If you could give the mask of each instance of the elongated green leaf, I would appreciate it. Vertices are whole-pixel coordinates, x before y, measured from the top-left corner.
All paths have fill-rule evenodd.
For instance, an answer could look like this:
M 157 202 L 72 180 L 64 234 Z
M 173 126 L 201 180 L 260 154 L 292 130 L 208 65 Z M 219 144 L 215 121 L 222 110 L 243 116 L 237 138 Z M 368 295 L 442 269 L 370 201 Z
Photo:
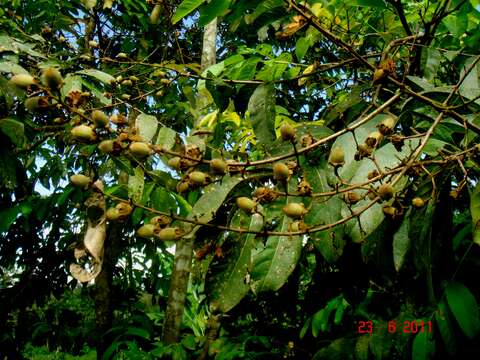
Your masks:
M 274 126 L 275 122 L 275 90 L 273 85 L 261 85 L 256 88 L 249 101 L 248 108 L 252 125 L 256 136 L 258 145 L 267 145 L 271 143 L 275 140 L 275 130 Z
M 464 333 L 469 338 L 474 338 L 478 333 L 480 329 L 480 321 L 478 305 L 475 298 L 469 290 L 463 284 L 456 282 L 450 282 L 446 289 L 446 295 L 448 304 L 451 311 L 458 324 Z
M 162 147 L 168 150 L 172 149 L 175 144 L 176 138 L 177 135 L 175 131 L 165 126 L 162 126 L 159 131 L 157 136 L 156 143 L 158 145 L 162 145 Z
M 13 223 L 21 212 L 21 210 L 20 206 L 15 207 L 0 211 L 0 233 L 7 231 L 8 231 L 9 228 Z
M 369 344 L 371 337 L 369 336 L 364 335 L 359 337 L 356 343 L 354 352 L 355 356 L 355 359 L 362 360 L 368 360 L 369 358 Z
M 93 69 L 84 69 L 86 70 L 81 70 L 76 72 L 77 74 L 86 75 L 95 78 L 103 83 L 107 84 L 111 84 L 111 82 L 115 80 L 113 76 L 109 74 L 99 70 Z
M 141 166 L 137 166 L 134 171 L 134 175 L 133 176 L 129 176 L 128 181 L 128 193 L 129 197 L 133 199 L 134 202 L 140 202 L 142 197 L 144 186 L 144 172 Z
M 427 331 L 423 332 L 419 332 L 415 337 L 412 347 L 412 360 L 426 360 L 431 358 L 435 352 L 435 345 L 434 341 L 431 337 L 431 333 Z
M 435 319 L 440 333 L 447 351 L 450 355 L 454 355 L 456 352 L 456 342 L 454 330 L 454 324 L 451 315 L 450 311 L 445 303 L 442 299 L 438 305 L 438 309 L 435 315 Z
M 81 91 L 82 89 L 82 77 L 70 74 L 69 74 L 65 77 L 63 86 L 61 88 L 61 93 L 62 99 L 66 99 L 64 97 L 72 91 Z
M 247 279 L 249 268 L 251 268 L 251 258 L 252 250 L 255 245 L 255 234 L 244 234 L 235 239 L 235 247 L 232 253 L 226 259 L 225 269 L 215 277 L 212 292 L 212 298 L 213 302 L 220 311 L 227 312 L 237 305 L 241 300 L 250 290 L 250 286 Z M 249 230 L 260 231 L 263 225 L 263 217 L 259 214 L 253 214 L 249 219 L 247 227 Z M 236 217 L 237 221 L 232 221 L 231 226 L 242 226 L 241 220 L 247 218 L 244 214 L 237 213 Z
M 137 128 L 139 134 L 146 142 L 150 142 L 153 138 L 157 131 L 158 125 L 158 121 L 156 117 L 152 115 L 143 114 L 139 114 L 136 119 L 135 123 L 135 127 Z
M 8 118 L 4 119 L 0 119 L 0 131 L 9 137 L 13 144 L 20 146 L 24 143 L 24 124 L 16 120 Z
M 393 240 L 393 258 L 394 264 L 396 271 L 399 271 L 403 265 L 410 246 L 409 228 L 410 224 L 410 215 L 411 211 L 409 208 L 401 225 L 394 235 Z
M 204 26 L 210 22 L 215 18 L 222 15 L 229 7 L 232 1 L 233 0 L 211 0 L 205 8 L 201 10 L 201 13 L 198 26 Z
M 348 5 L 364 7 L 377 8 L 382 9 L 386 9 L 387 7 L 386 3 L 382 0 L 348 0 L 347 3 Z
M 0 72 L 11 73 L 15 75 L 16 74 L 28 74 L 30 73 L 21 66 L 15 63 L 6 61 L 4 62 L 0 62 Z
M 470 196 L 470 210 L 472 218 L 472 225 L 473 239 L 476 244 L 480 245 L 480 183 L 478 182 Z
M 172 24 L 175 24 L 183 18 L 188 15 L 195 10 L 206 1 L 204 0 L 184 0 L 178 7 L 175 13 L 172 18 Z

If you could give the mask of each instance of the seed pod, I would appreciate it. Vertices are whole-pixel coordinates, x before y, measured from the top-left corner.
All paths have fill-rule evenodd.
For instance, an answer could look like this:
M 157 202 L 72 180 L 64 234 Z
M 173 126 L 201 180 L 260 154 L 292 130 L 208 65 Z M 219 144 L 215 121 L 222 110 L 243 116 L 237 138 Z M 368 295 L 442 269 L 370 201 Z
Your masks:
M 46 109 L 49 105 L 47 97 L 41 96 L 35 96 L 29 98 L 25 100 L 25 106 L 29 111 L 33 112 L 41 110 Z
M 365 157 L 366 157 L 370 156 L 373 152 L 373 149 L 366 144 L 359 144 L 357 148 L 357 151 L 354 157 L 355 160 L 357 161 L 361 160 Z
M 384 69 L 378 68 L 380 69 L 376 69 L 373 76 L 373 84 L 377 84 L 381 82 L 382 80 L 388 76 L 388 74 Z
M 376 148 L 380 142 L 382 137 L 382 135 L 380 132 L 376 131 L 369 134 L 369 135 L 365 141 L 366 145 L 370 147 L 371 148 Z
M 131 96 L 132 95 L 128 94 L 125 93 L 121 95 L 121 99 L 126 101 L 130 100 Z
M 382 122 L 377 125 L 378 130 L 382 135 L 386 136 L 392 134 L 395 124 L 395 120 L 393 117 L 389 116 L 390 117 L 385 118 Z
M 204 185 L 206 182 L 206 174 L 202 172 L 198 171 L 192 171 L 188 176 L 192 184 L 197 185 Z
M 162 241 L 172 241 L 176 239 L 179 234 L 177 233 L 179 232 L 177 228 L 173 227 L 166 227 L 168 228 L 161 229 L 158 233 L 157 237 Z
M 224 175 L 226 172 L 227 168 L 227 164 L 224 160 L 217 158 L 211 160 L 210 165 L 211 171 L 215 174 L 220 175 Z
M 273 167 L 273 171 L 274 179 L 279 180 L 277 181 L 282 181 L 287 180 L 290 174 L 289 169 L 287 165 L 283 163 L 276 163 Z
M 151 86 L 155 86 L 156 82 L 153 80 L 149 80 L 147 83 L 147 85 Z
M 103 153 L 105 154 L 109 154 L 113 152 L 114 150 L 114 141 L 112 140 L 103 140 L 98 146 L 99 150 Z
M 149 223 L 159 227 L 162 226 L 169 225 L 172 221 L 173 220 L 169 217 L 165 215 L 159 215 L 150 219 Z
M 302 147 L 307 147 L 311 145 L 315 142 L 315 139 L 310 134 L 306 134 L 302 136 L 300 142 Z
M 43 84 L 53 90 L 55 90 L 59 88 L 63 83 L 63 79 L 59 71 L 55 68 L 51 67 L 52 68 L 45 69 L 43 72 Z
M 129 204 L 125 202 L 120 202 L 114 207 L 118 210 L 119 214 L 119 220 L 123 220 L 127 218 L 131 213 L 133 210 L 132 206 Z
M 125 53 L 121 52 L 117 54 L 116 57 L 116 58 L 121 59 L 127 59 L 128 57 L 129 56 Z
M 28 74 L 15 74 L 10 80 L 10 82 L 16 86 L 22 88 L 26 88 L 31 85 L 34 85 L 36 82 L 35 78 Z
M 345 202 L 349 204 L 355 204 L 362 199 L 360 197 L 356 192 L 350 191 L 344 195 Z
M 133 85 L 133 84 L 132 80 L 128 79 L 126 79 L 122 81 L 121 84 L 122 86 L 129 87 Z
M 251 199 L 247 197 L 238 197 L 236 200 L 236 202 L 237 206 L 248 214 L 251 214 L 254 210 L 255 206 L 255 202 Z
M 147 144 L 143 142 L 132 142 L 129 147 L 129 149 L 130 153 L 136 157 L 141 158 L 143 158 L 151 154 L 151 150 L 148 144 Z
M 168 166 L 176 170 L 180 170 L 181 160 L 181 158 L 179 157 L 174 157 L 168 160 Z
M 168 79 L 164 78 L 160 80 L 161 83 L 168 86 L 169 85 L 170 85 L 172 81 Z
M 284 206 L 282 210 L 287 216 L 295 219 L 296 218 L 300 218 L 304 216 L 308 211 L 305 207 L 303 203 L 290 203 L 285 206 Z
M 177 192 L 179 193 L 183 193 L 187 191 L 188 191 L 189 187 L 189 183 L 185 181 L 179 181 L 176 187 Z
M 378 196 L 383 200 L 387 200 L 391 199 L 394 195 L 395 193 L 394 189 L 392 185 L 388 183 L 380 185 L 377 191 Z
M 161 6 L 160 4 L 156 4 L 154 7 L 150 16 L 150 23 L 153 25 L 157 25 L 159 21 L 158 22 L 160 15 L 161 10 Z
M 155 231 L 155 226 L 151 224 L 146 224 L 142 226 L 137 230 L 137 235 L 140 237 L 145 238 L 149 238 L 153 236 Z
M 107 210 L 105 214 L 105 215 L 108 220 L 113 221 L 117 220 L 120 216 L 119 210 L 113 207 L 112 207 L 108 209 Z
M 92 113 L 92 120 L 97 127 L 104 127 L 108 125 L 110 120 L 109 121 L 109 117 L 102 111 L 98 110 L 94 110 Z
M 283 140 L 288 141 L 294 141 L 295 139 L 296 133 L 296 129 L 291 125 L 287 123 L 285 123 L 281 126 L 280 130 L 281 136 Z
M 82 188 L 84 189 L 88 187 L 91 183 L 91 178 L 82 174 L 75 174 L 70 177 L 70 181 L 74 187 Z
M 329 164 L 335 167 L 343 166 L 345 162 L 345 157 L 343 148 L 339 147 L 335 147 L 337 148 L 332 149 L 330 153 L 329 160 Z
M 382 210 L 384 214 L 393 218 L 397 215 L 398 215 L 398 211 L 395 207 L 391 206 L 384 206 L 382 209 Z
M 412 205 L 417 208 L 420 208 L 424 206 L 425 205 L 425 201 L 422 198 L 418 197 L 414 197 L 416 198 L 412 199 Z
M 74 139 L 81 141 L 91 141 L 95 139 L 95 134 L 93 130 L 90 126 L 84 125 L 79 125 L 72 128 L 71 133 Z

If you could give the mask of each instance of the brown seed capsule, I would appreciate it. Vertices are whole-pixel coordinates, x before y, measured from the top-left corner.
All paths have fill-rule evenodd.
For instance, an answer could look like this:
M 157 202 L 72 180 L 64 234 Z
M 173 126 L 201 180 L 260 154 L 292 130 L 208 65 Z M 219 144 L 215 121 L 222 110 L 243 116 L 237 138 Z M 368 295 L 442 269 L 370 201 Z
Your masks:
M 390 117 L 385 118 L 382 122 L 377 125 L 378 130 L 382 135 L 386 136 L 392 134 L 395 126 L 395 120 L 393 117 L 389 116 Z
M 51 89 L 55 90 L 59 88 L 63 83 L 63 79 L 59 71 L 55 68 L 51 67 L 52 68 L 45 69 L 43 72 L 43 84 Z
M 335 147 L 337 148 L 332 149 L 330 153 L 329 160 L 329 164 L 335 167 L 343 166 L 345 162 L 345 157 L 343 148 L 339 147 Z
M 122 81 L 121 84 L 122 86 L 129 87 L 133 85 L 133 84 L 132 80 L 128 79 L 126 79 Z
M 254 210 L 255 206 L 255 202 L 251 199 L 247 197 L 238 197 L 236 200 L 236 202 L 237 206 L 248 214 L 251 214 Z
M 255 199 L 261 202 L 270 202 L 276 199 L 279 196 L 272 189 L 265 187 L 260 187 L 256 189 L 255 189 L 252 195 Z
M 376 148 L 380 142 L 382 138 L 382 134 L 380 132 L 376 131 L 370 134 L 365 141 L 366 145 L 370 147 L 371 148 Z
M 168 228 L 161 229 L 158 233 L 158 238 L 162 241 L 171 241 L 176 240 L 179 234 L 178 233 L 178 229 L 173 227 L 166 227 Z
M 94 110 L 92 113 L 92 120 L 97 127 L 104 127 L 108 125 L 110 120 L 108 116 L 103 112 L 99 110 Z
M 180 170 L 181 160 L 181 158 L 179 157 L 174 157 L 168 160 L 168 166 L 176 170 Z
M 213 173 L 219 175 L 224 175 L 226 172 L 227 168 L 227 164 L 224 160 L 217 158 L 216 159 L 212 159 L 210 163 L 210 168 Z
M 189 173 L 188 177 L 192 184 L 197 185 L 204 185 L 206 182 L 206 174 L 202 172 L 198 171 L 194 171 L 190 173 Z
M 105 215 L 108 220 L 113 221 L 117 220 L 120 216 L 119 210 L 113 207 L 108 209 L 107 210 L 105 214 Z
M 291 125 L 287 123 L 285 123 L 280 127 L 280 131 L 282 139 L 286 141 L 294 141 L 295 139 L 296 133 L 296 129 Z
M 384 206 L 382 209 L 382 210 L 384 213 L 384 214 L 393 218 L 397 216 L 398 215 L 398 211 L 395 207 L 391 206 Z
M 41 110 L 48 108 L 49 105 L 47 97 L 41 96 L 35 96 L 29 98 L 25 100 L 25 106 L 29 111 L 33 112 Z
M 300 142 L 302 147 L 307 147 L 311 145 L 315 142 L 314 138 L 310 134 L 306 134 L 302 136 Z
M 288 217 L 293 218 L 300 218 L 304 216 L 308 211 L 302 203 L 290 203 L 283 207 L 283 211 Z
M 357 151 L 354 157 L 355 160 L 357 161 L 361 160 L 365 157 L 366 157 L 370 156 L 373 152 L 373 149 L 366 144 L 359 144 L 357 148 Z
M 113 152 L 114 150 L 114 141 L 112 140 L 103 140 L 98 146 L 99 150 L 103 153 L 105 154 L 109 154 Z
M 76 187 L 84 189 L 88 187 L 91 183 L 91 178 L 82 174 L 75 174 L 70 177 L 70 181 L 74 187 Z
M 290 173 L 289 169 L 287 165 L 283 163 L 276 163 L 273 167 L 273 171 L 274 179 L 278 180 L 279 181 L 283 181 L 289 178 Z
M 22 88 L 27 88 L 27 87 L 35 84 L 36 82 L 35 78 L 28 74 L 15 74 L 10 80 L 10 82 L 16 86 Z
M 176 187 L 177 192 L 179 193 L 183 193 L 187 191 L 188 191 L 189 187 L 189 183 L 185 181 L 179 181 Z
M 153 236 L 155 231 L 155 226 L 151 224 L 146 224 L 142 226 L 137 230 L 137 235 L 140 237 L 145 238 L 149 238 Z
M 313 190 L 311 185 L 303 176 L 297 187 L 297 191 L 298 191 L 300 195 L 304 196 L 308 196 L 312 194 L 312 190 Z
M 79 125 L 72 128 L 71 133 L 74 139 L 81 141 L 91 141 L 95 139 L 95 134 L 93 130 L 90 126 L 84 125 Z
M 151 154 L 151 150 L 148 144 L 147 144 L 143 142 L 132 142 L 129 147 L 129 149 L 130 153 L 136 157 L 141 158 L 143 158 Z
M 149 223 L 154 225 L 157 226 L 162 226 L 169 225 L 172 221 L 172 220 L 169 216 L 163 215 L 159 215 L 150 219 Z
M 123 220 L 127 218 L 131 213 L 133 210 L 132 206 L 129 204 L 125 202 L 120 202 L 114 207 L 118 210 L 119 214 L 119 220 Z
M 416 198 L 412 199 L 412 205 L 417 208 L 420 208 L 424 206 L 425 205 L 425 201 L 422 198 L 418 197 L 414 197 Z
M 377 193 L 379 197 L 383 200 L 387 200 L 391 199 L 394 195 L 395 193 L 394 189 L 392 185 L 388 183 L 378 186 L 380 187 L 377 189 Z
M 359 200 L 360 202 L 361 198 L 356 192 L 350 191 L 346 193 L 345 192 L 344 198 L 346 203 L 351 204 L 356 204 Z

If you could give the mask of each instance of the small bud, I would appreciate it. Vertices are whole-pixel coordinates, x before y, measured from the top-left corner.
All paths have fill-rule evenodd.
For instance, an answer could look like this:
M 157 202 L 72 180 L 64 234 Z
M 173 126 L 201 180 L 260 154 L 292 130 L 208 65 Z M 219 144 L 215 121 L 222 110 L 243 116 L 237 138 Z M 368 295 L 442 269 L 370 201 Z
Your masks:
M 82 141 L 91 141 L 95 139 L 95 134 L 93 130 L 90 126 L 84 125 L 79 125 L 72 128 L 71 133 L 72 137 L 77 140 Z
M 287 123 L 285 123 L 281 126 L 280 130 L 281 136 L 284 141 L 294 141 L 295 139 L 296 133 L 296 129 L 291 125 Z
M 102 111 L 98 110 L 94 110 L 92 113 L 92 120 L 97 127 L 104 127 L 108 125 L 110 120 L 109 121 L 109 117 Z
M 70 181 L 74 187 L 76 187 L 84 189 L 88 187 L 91 183 L 91 178 L 82 174 L 75 174 L 70 177 Z

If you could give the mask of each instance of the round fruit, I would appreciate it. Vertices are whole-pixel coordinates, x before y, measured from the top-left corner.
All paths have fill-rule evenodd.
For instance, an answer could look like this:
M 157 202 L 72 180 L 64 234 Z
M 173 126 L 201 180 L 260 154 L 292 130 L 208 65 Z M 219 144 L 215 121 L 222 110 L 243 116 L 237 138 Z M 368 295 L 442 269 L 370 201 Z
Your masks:
M 204 185 L 206 180 L 206 174 L 202 172 L 198 171 L 192 171 L 188 176 L 191 182 L 196 185 Z
M 48 68 L 43 71 L 43 84 L 51 89 L 58 89 L 63 83 L 63 79 L 59 71 L 55 68 Z
M 289 169 L 287 165 L 283 163 L 276 163 L 273 167 L 273 171 L 274 179 L 281 181 L 286 180 L 289 176 L 290 174 Z
M 416 198 L 412 199 L 412 205 L 417 208 L 420 208 L 424 206 L 425 205 L 425 201 L 422 198 L 418 197 L 414 197 Z
M 122 81 L 121 84 L 123 86 L 129 87 L 133 85 L 133 84 L 132 80 L 128 79 L 126 79 Z
M 137 235 L 143 238 L 149 238 L 153 236 L 154 235 L 155 227 L 153 224 L 146 224 L 142 226 L 137 230 Z
M 375 70 L 373 78 L 373 83 L 377 83 L 384 79 L 388 74 L 387 73 L 384 69 L 383 69 L 380 68 Z
M 71 131 L 71 135 L 77 140 L 84 141 L 90 141 L 95 139 L 95 135 L 93 129 L 90 127 L 86 125 L 79 125 L 74 127 Z
M 104 127 L 108 125 L 110 120 L 109 121 L 109 117 L 103 112 L 99 110 L 94 110 L 92 113 L 92 120 L 97 127 Z
M 131 96 L 132 95 L 128 94 L 125 93 L 121 95 L 121 99 L 126 101 L 130 100 Z
M 398 212 L 396 208 L 392 206 L 384 206 L 382 209 L 385 215 L 389 216 L 394 217 L 398 214 Z
M 291 125 L 287 123 L 285 123 L 281 126 L 280 130 L 281 136 L 283 140 L 288 141 L 294 141 L 295 139 L 296 132 L 295 128 Z
M 226 173 L 227 168 L 227 164 L 224 160 L 217 158 L 211 160 L 210 165 L 211 170 L 214 174 L 223 175 Z
M 380 141 L 381 141 L 382 135 L 380 132 L 376 131 L 370 134 L 365 141 L 366 145 L 372 148 L 373 148 L 377 147 Z
M 158 238 L 163 241 L 172 241 L 176 239 L 177 237 L 177 228 L 169 227 L 162 229 L 158 232 Z
M 149 145 L 143 142 L 132 142 L 129 147 L 129 151 L 136 157 L 142 158 L 147 156 L 150 155 L 151 151 Z
M 176 170 L 180 170 L 181 160 L 181 158 L 179 157 L 174 157 L 168 160 L 168 166 Z
M 103 140 L 98 146 L 98 147 L 101 152 L 105 154 L 109 154 L 113 152 L 114 148 L 114 141 L 112 140 Z
M 395 192 L 393 187 L 391 184 L 387 183 L 385 184 L 380 185 L 377 191 L 379 197 L 383 200 L 387 200 L 391 199 L 394 195 Z
M 236 199 L 236 202 L 237 206 L 248 214 L 252 213 L 255 207 L 255 202 L 251 199 L 247 197 L 240 197 Z
M 11 77 L 10 81 L 11 83 L 19 87 L 23 88 L 27 88 L 27 87 L 36 83 L 35 78 L 28 74 L 18 74 Z
M 302 203 L 290 203 L 283 207 L 283 211 L 288 217 L 295 218 L 300 218 L 304 216 L 308 211 Z
M 172 220 L 171 218 L 165 215 L 158 215 L 160 216 L 156 216 L 150 219 L 149 223 L 154 225 L 157 226 L 162 226 L 170 224 Z
M 335 167 L 343 166 L 345 162 L 345 157 L 343 148 L 339 147 L 335 147 L 337 148 L 332 149 L 330 153 L 329 160 L 329 164 Z
M 75 174 L 70 177 L 70 182 L 71 182 L 73 186 L 80 188 L 86 188 L 91 182 L 91 178 L 82 174 Z
M 107 210 L 105 214 L 105 215 L 108 220 L 113 221 L 117 220 L 120 216 L 119 210 L 113 207 L 108 209 Z
M 189 186 L 188 182 L 184 181 L 181 181 L 177 184 L 176 189 L 178 193 L 183 193 L 189 190 Z
M 49 104 L 47 98 L 43 96 L 35 96 L 29 98 L 25 100 L 25 106 L 28 110 L 32 112 L 47 108 Z
M 130 215 L 133 210 L 132 206 L 129 204 L 125 202 L 120 202 L 114 207 L 118 210 L 119 214 L 119 219 L 122 220 L 126 218 Z
M 395 124 L 395 120 L 393 117 L 389 116 L 390 117 L 385 118 L 377 127 L 379 131 L 382 135 L 390 135 L 393 131 Z
M 344 196 L 345 201 L 349 204 L 356 204 L 361 199 L 359 195 L 355 192 L 351 191 L 348 191 Z
M 154 7 L 150 16 L 150 23 L 154 25 L 158 24 L 158 22 L 160 15 L 161 10 L 161 6 L 160 4 L 156 4 Z

